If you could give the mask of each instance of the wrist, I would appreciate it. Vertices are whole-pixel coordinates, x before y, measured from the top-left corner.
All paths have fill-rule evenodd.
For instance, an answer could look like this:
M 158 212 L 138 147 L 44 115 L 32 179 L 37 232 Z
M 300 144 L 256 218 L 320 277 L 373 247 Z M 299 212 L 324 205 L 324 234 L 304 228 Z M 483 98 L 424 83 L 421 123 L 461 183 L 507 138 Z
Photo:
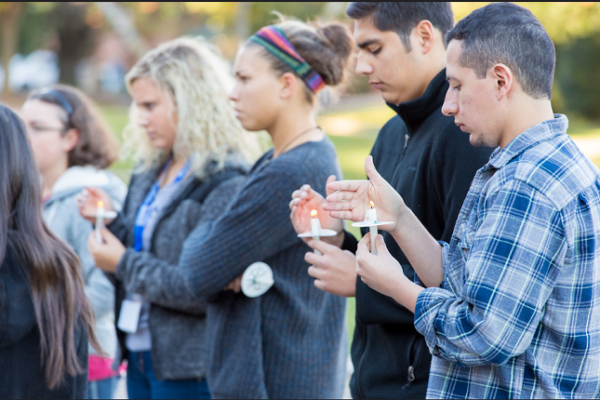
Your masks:
M 414 313 L 418 296 L 419 294 L 424 288 L 416 284 L 409 279 L 404 275 L 403 278 L 398 286 L 394 296 L 393 295 L 394 300 L 409 310 Z
M 335 236 L 331 238 L 330 244 L 331 244 L 341 249 L 345 239 L 345 232 L 342 228 L 342 231 L 340 232 Z

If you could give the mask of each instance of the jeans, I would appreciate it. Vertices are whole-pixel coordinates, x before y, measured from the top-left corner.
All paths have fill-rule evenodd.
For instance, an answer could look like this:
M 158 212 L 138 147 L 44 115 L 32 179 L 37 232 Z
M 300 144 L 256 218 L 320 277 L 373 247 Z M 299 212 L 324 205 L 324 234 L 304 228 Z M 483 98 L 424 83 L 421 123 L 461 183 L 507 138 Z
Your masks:
M 118 377 L 112 377 L 106 379 L 95 381 L 88 382 L 87 392 L 86 397 L 88 399 L 112 399 L 114 394 L 115 389 L 118 381 Z
M 158 380 L 154 375 L 150 351 L 140 352 L 134 352 L 130 351 L 128 359 L 127 376 L 127 390 L 129 399 L 211 399 L 210 393 L 206 379 L 199 380 L 195 379 L 181 380 Z

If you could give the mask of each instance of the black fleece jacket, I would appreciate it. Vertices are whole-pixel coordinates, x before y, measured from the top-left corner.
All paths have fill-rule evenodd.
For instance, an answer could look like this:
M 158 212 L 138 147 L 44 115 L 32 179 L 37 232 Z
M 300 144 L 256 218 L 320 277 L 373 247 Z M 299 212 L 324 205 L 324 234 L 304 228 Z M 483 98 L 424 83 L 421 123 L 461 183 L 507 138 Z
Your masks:
M 79 361 L 86 371 L 77 376 L 65 375 L 63 382 L 59 386 L 52 390 L 47 387 L 41 358 L 40 337 L 29 281 L 26 270 L 31 270 L 17 254 L 12 245 L 8 245 L 5 258 L 0 264 L 0 398 L 7 399 L 27 398 L 34 399 L 52 399 L 85 398 L 87 383 L 88 344 L 87 335 L 82 329 L 75 329 L 75 344 Z
M 424 94 L 415 100 L 395 106 L 387 104 L 399 114 L 389 120 L 381 130 L 371 152 L 375 166 L 384 179 L 394 187 L 417 217 L 437 240 L 449 241 L 461 207 L 476 171 L 488 161 L 492 149 L 476 149 L 469 142 L 469 135 L 459 130 L 452 117 L 443 116 L 441 109 L 448 86 L 444 69 L 432 80 Z M 392 299 L 373 290 L 357 278 L 356 295 L 356 325 L 351 353 L 355 371 L 350 384 L 353 398 L 425 398 L 431 358 L 423 337 L 414 329 L 414 314 Z M 391 254 L 400 262 L 407 277 L 413 280 L 415 272 L 391 235 L 382 232 L 386 244 Z M 345 241 L 344 247 L 351 250 L 356 246 L 350 238 Z

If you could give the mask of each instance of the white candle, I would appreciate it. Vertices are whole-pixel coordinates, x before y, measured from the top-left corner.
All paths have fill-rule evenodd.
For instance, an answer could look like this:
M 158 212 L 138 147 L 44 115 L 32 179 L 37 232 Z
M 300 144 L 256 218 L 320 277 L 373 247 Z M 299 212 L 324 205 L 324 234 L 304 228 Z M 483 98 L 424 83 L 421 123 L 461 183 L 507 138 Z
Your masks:
M 370 232 L 371 250 L 371 254 L 378 255 L 375 244 L 375 240 L 378 234 L 377 226 L 370 226 Z M 376 210 L 374 207 L 374 203 L 370 200 L 370 208 L 367 212 L 366 219 L 369 223 L 377 223 L 377 215 Z
M 101 231 L 104 227 L 104 222 L 105 214 L 104 203 L 100 200 L 97 205 L 96 218 L 96 225 L 95 234 L 97 243 L 102 244 L 103 242 Z
M 320 221 L 317 216 L 317 211 L 312 209 L 311 214 L 311 230 L 312 238 L 316 240 L 320 240 L 320 236 L 321 228 Z M 315 254 L 321 255 L 320 251 L 314 250 Z

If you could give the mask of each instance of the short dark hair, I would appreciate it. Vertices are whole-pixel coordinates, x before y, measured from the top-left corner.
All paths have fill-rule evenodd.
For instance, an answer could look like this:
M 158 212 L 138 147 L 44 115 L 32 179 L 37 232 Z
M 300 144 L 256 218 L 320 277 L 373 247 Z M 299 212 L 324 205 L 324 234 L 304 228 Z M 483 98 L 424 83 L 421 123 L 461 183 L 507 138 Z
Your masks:
M 346 15 L 350 18 L 355 20 L 372 17 L 375 27 L 381 31 L 393 31 L 397 33 L 405 46 L 407 51 L 411 51 L 410 36 L 413 29 L 423 20 L 427 20 L 444 35 L 454 26 L 454 17 L 450 2 L 350 2 L 346 9 Z
M 462 66 L 473 69 L 478 78 L 484 78 L 488 70 L 497 63 L 503 63 L 509 67 L 526 93 L 536 99 L 547 97 L 551 100 L 555 63 L 555 50 L 553 42 L 540 22 L 530 11 L 520 6 L 510 3 L 493 3 L 476 10 L 460 21 L 452 30 L 447 33 L 445 40 L 447 46 L 451 40 L 462 41 L 463 49 L 460 60 Z

